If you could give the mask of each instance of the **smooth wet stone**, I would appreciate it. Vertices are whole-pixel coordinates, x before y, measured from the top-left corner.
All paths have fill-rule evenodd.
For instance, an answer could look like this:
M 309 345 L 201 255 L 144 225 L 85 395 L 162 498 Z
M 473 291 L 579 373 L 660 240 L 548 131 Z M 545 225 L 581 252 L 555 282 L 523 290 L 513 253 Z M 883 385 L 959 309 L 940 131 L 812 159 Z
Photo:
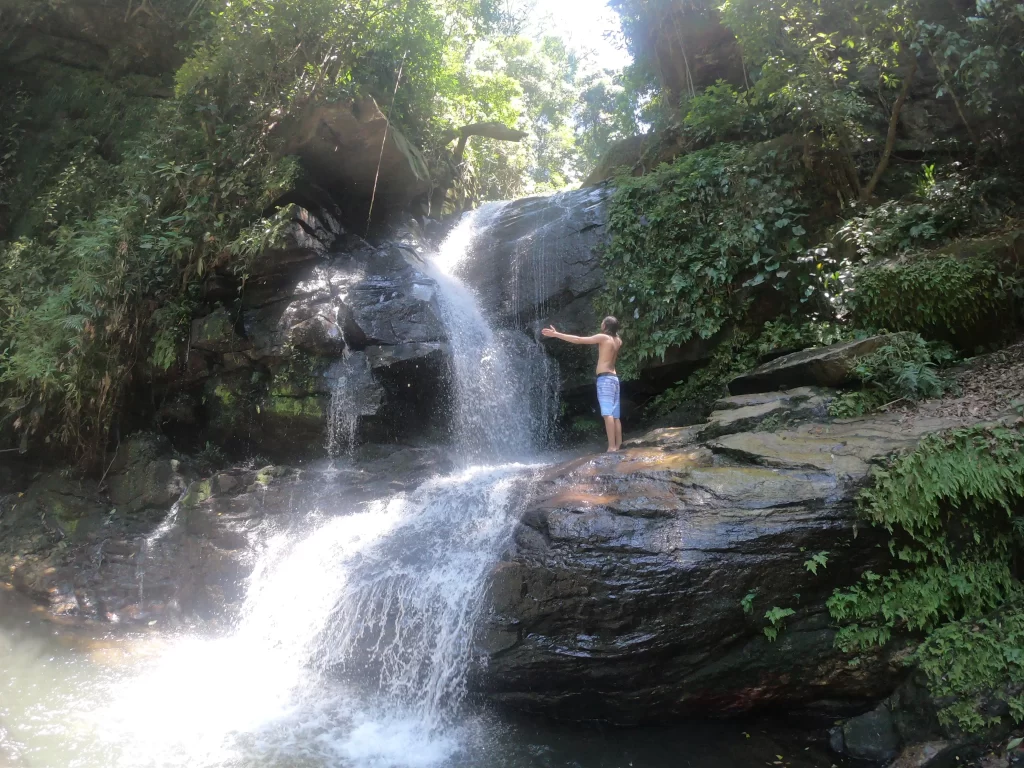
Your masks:
M 117 448 L 117 454 L 111 463 L 108 474 L 110 500 L 115 506 L 128 512 L 135 513 L 145 509 L 166 510 L 180 497 L 188 484 L 188 480 L 179 461 L 169 456 L 170 445 L 166 439 L 142 432 L 127 439 Z
M 830 394 L 828 390 L 815 387 L 800 387 L 785 391 L 773 391 L 730 396 L 719 399 L 713 405 L 713 411 L 720 411 L 745 408 L 767 404 L 798 402 L 807 400 L 816 397 L 826 397 Z
M 743 404 L 744 395 L 718 402 L 727 406 L 712 412 L 700 434 L 702 440 L 733 433 L 751 431 L 772 422 L 772 430 L 801 420 L 826 418 L 829 398 L 816 392 L 809 387 L 784 393 L 778 393 L 776 398 L 745 396 L 751 400 L 758 399 L 762 401 Z
M 878 762 L 882 762 L 893 759 L 899 752 L 900 740 L 893 721 L 892 714 L 886 704 L 881 704 L 873 710 L 845 722 L 842 727 L 845 752 L 853 758 Z
M 731 394 L 740 395 L 790 389 L 795 387 L 814 386 L 837 388 L 852 382 L 858 360 L 876 351 L 892 337 L 888 334 L 821 347 L 813 348 L 780 357 L 735 378 L 728 385 Z

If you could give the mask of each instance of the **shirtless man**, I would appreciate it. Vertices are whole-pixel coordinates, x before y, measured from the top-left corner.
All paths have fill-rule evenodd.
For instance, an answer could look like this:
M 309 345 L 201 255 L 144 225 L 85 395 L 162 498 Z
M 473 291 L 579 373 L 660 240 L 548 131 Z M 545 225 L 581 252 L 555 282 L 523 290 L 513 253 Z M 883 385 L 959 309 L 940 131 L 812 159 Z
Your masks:
M 602 322 L 601 333 L 586 337 L 575 336 L 558 332 L 553 326 L 542 330 L 542 336 L 556 338 L 575 344 L 599 345 L 599 357 L 596 370 L 598 399 L 608 438 L 608 452 L 615 452 L 619 450 L 622 440 L 622 433 L 620 417 L 620 382 L 615 369 L 617 357 L 622 345 L 622 340 L 618 337 L 619 321 L 614 317 L 608 316 Z

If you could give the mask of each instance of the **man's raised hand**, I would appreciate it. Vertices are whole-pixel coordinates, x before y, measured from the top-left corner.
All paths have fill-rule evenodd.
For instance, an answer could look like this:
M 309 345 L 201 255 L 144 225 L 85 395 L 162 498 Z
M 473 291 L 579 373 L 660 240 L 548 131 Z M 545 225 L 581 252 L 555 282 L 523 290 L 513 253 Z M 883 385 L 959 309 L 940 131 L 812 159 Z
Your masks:
M 544 328 L 541 332 L 543 336 L 548 337 L 556 337 L 558 334 L 558 332 L 553 325 L 548 328 Z

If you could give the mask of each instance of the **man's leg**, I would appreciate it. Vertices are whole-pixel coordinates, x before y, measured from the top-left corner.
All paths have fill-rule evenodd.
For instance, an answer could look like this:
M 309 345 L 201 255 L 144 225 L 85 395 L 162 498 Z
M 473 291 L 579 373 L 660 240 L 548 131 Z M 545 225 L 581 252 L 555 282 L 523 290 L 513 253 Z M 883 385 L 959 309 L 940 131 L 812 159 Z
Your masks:
M 611 416 L 603 416 L 608 442 L 608 452 L 614 452 L 617 450 L 616 435 L 616 420 Z
M 618 450 L 621 448 L 622 442 L 622 427 L 620 418 L 614 419 L 615 427 L 615 449 Z

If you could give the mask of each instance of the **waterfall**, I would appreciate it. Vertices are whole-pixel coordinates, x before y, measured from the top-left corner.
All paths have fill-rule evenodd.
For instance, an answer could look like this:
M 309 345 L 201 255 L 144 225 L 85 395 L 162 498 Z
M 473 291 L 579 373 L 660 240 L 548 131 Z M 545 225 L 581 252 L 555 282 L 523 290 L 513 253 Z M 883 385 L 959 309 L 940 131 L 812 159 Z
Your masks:
M 381 392 L 374 384 L 370 365 L 364 352 L 346 351 L 342 358 L 333 364 L 327 372 L 331 395 L 327 416 L 326 447 L 328 455 L 332 458 L 337 458 L 343 453 L 350 458 L 354 453 L 360 417 L 375 414 L 381 404 Z
M 552 373 L 538 344 L 518 330 L 492 328 L 474 295 L 453 273 L 502 208 L 496 203 L 464 217 L 425 268 L 435 280 L 450 351 L 453 386 L 453 444 L 463 462 L 456 473 L 432 478 L 416 489 L 369 502 L 349 502 L 330 488 L 329 473 L 318 480 L 326 485 L 306 514 L 304 532 L 277 533 L 267 539 L 250 580 L 242 612 L 231 634 L 216 640 L 180 642 L 143 675 L 118 688 L 99 720 L 119 743 L 142 744 L 160 760 L 138 761 L 138 750 L 123 765 L 289 765 L 406 768 L 444 764 L 464 747 L 465 713 L 461 710 L 472 660 L 474 628 L 485 601 L 488 574 L 511 538 L 540 467 L 534 457 L 547 425 Z M 371 375 L 365 357 L 353 352 L 332 367 L 333 393 L 329 443 L 335 452 L 350 448 L 359 415 L 373 412 L 379 403 L 349 401 L 351 377 Z
M 455 276 L 461 263 L 469 256 L 508 203 L 488 203 L 465 215 L 441 246 L 427 269 L 438 284 L 441 313 L 448 337 L 455 392 L 453 436 L 458 452 L 473 459 L 518 456 L 527 456 L 546 439 L 557 408 L 557 370 L 538 344 L 516 329 L 496 329 L 484 318 L 477 296 Z

